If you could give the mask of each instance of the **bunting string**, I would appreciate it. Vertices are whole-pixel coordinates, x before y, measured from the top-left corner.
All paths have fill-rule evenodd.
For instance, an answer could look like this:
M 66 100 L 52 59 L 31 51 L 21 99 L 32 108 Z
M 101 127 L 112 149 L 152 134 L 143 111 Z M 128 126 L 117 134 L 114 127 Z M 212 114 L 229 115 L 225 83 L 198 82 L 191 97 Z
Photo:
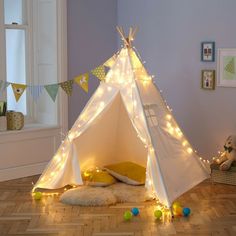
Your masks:
M 60 88 L 69 96 L 71 96 L 73 92 L 73 85 L 76 84 L 85 92 L 88 93 L 89 89 L 89 83 L 90 75 L 94 75 L 93 76 L 101 81 L 104 81 L 106 75 L 106 71 L 105 67 L 109 69 L 112 67 L 115 61 L 117 54 L 114 54 L 113 56 L 100 65 L 90 71 L 80 75 L 75 76 L 73 79 L 58 83 L 53 84 L 37 85 L 31 85 L 16 83 L 0 80 L 0 93 L 4 92 L 10 84 L 16 101 L 17 102 L 18 102 L 25 91 L 28 90 L 34 101 L 35 102 L 37 102 L 42 94 L 43 90 L 45 90 L 54 103 L 56 100 L 59 89 Z

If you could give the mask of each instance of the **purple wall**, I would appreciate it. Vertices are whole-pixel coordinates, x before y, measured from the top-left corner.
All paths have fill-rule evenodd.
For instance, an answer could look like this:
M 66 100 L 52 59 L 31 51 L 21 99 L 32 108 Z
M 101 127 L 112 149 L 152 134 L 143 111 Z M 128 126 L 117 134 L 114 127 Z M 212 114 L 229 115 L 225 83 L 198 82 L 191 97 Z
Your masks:
M 236 16 L 235 12 L 236 6 L 236 0 L 151 0 L 147 1 L 139 0 L 121 0 L 117 1 L 105 0 L 68 0 L 68 79 L 92 69 L 114 53 L 117 48 L 116 42 L 119 37 L 115 29 L 117 23 L 127 28 L 134 25 L 140 26 L 136 37 L 135 44 L 142 56 L 147 62 L 146 66 L 152 74 L 157 76 L 156 82 L 163 91 L 164 96 L 171 107 L 178 122 L 196 149 L 205 157 L 210 157 L 222 148 L 223 143 L 228 134 L 236 133 L 236 110 L 234 105 L 236 98 L 236 88 L 227 88 L 217 87 L 215 91 L 205 91 L 200 88 L 201 69 L 216 69 L 217 63 L 204 63 L 200 61 L 200 42 L 207 40 L 212 40 L 216 42 L 216 48 L 236 48 L 236 33 L 235 28 Z M 98 84 L 96 79 L 91 78 L 89 85 L 90 89 L 89 94 L 85 93 L 75 85 L 74 89 L 78 89 L 69 100 L 69 127 L 73 124 L 89 98 Z
M 216 69 L 217 63 L 204 63 L 200 61 L 200 42 L 208 40 L 212 40 L 216 42 L 216 48 L 228 48 L 232 47 L 236 48 L 236 32 L 235 28 L 236 16 L 235 12 L 236 8 L 236 0 L 150 0 L 146 1 L 140 0 L 118 0 L 118 24 L 127 27 L 137 25 L 140 29 L 137 34 L 135 44 L 143 58 L 147 63 L 146 65 L 151 74 L 155 74 L 157 77 L 156 81 L 158 85 L 163 91 L 164 96 L 171 107 L 178 122 L 194 147 L 198 150 L 201 155 L 209 158 L 221 148 L 227 136 L 232 133 L 236 133 L 236 111 L 235 107 L 236 95 L 236 88 L 229 88 L 217 87 L 215 91 L 205 91 L 200 88 L 201 69 Z
M 67 10 L 68 18 L 68 79 L 73 79 L 76 75 L 84 73 L 103 63 L 107 59 L 117 51 L 117 33 L 115 28 L 117 24 L 117 2 L 113 0 L 101 0 L 97 1 L 91 0 L 68 0 Z M 75 84 L 74 89 L 79 91 L 74 92 L 71 98 L 69 98 L 69 127 L 71 127 L 88 100 L 95 90 L 99 83 L 97 79 L 91 76 L 89 83 L 89 93 L 87 94 Z

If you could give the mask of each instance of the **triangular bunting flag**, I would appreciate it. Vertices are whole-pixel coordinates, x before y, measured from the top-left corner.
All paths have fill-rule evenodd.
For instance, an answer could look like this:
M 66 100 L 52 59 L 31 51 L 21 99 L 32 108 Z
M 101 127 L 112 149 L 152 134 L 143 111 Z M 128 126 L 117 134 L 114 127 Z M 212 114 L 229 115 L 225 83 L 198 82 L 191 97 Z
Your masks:
M 32 96 L 34 101 L 35 101 L 36 103 L 39 98 L 42 92 L 43 88 L 43 86 L 41 85 L 38 85 L 34 86 L 28 86 L 29 91 L 30 89 L 31 96 Z
M 234 59 L 233 57 L 225 67 L 225 71 L 226 71 L 230 73 L 235 74 L 235 66 Z
M 74 78 L 74 81 L 86 92 L 88 92 L 88 85 L 89 75 L 88 73 L 84 73 L 86 74 L 80 75 Z
M 48 85 L 45 85 L 44 87 L 47 92 L 53 101 L 54 102 L 55 102 L 58 91 L 59 85 L 57 84 L 52 84 Z
M 11 84 L 15 98 L 17 102 L 18 102 L 18 101 L 24 92 L 27 86 L 28 85 L 21 84 L 11 83 Z
M 106 61 L 103 65 L 110 68 L 114 65 L 116 58 L 116 54 L 113 55 L 113 56 Z
M 67 81 L 60 83 L 61 88 L 66 92 L 68 96 L 71 96 L 72 94 L 74 80 L 70 80 L 68 81 Z
M 105 69 L 103 65 L 101 65 L 97 67 L 91 71 L 91 73 L 101 80 L 104 80 L 105 78 L 106 73 L 105 75 Z
M 1 79 L 0 84 L 0 91 L 2 91 L 6 89 L 10 84 L 10 83 L 6 81 L 2 81 Z

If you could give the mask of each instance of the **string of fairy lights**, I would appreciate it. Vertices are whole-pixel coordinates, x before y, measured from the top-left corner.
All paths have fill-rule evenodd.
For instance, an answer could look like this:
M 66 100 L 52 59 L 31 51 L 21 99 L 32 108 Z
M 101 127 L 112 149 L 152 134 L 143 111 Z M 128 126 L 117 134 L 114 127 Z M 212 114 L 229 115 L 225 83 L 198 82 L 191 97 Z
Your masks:
M 169 133 L 173 135 L 174 131 L 176 132 L 178 137 L 182 137 L 184 136 L 186 137 L 179 128 L 176 121 L 175 120 L 173 114 L 172 116 L 173 109 L 168 105 L 166 99 L 162 96 L 163 92 L 161 89 L 157 89 L 160 91 L 160 96 L 161 96 L 163 101 L 169 112 L 170 113 L 166 115 L 166 121 L 167 119 L 166 125 L 169 130 Z M 185 139 L 182 143 L 182 146 L 187 148 L 187 151 L 190 155 L 193 151 L 194 152 L 198 155 L 200 161 L 208 165 L 210 164 L 210 160 L 206 159 L 200 155 L 199 154 L 197 150 L 193 148 L 189 142 Z M 146 61 L 142 60 L 141 56 L 135 47 L 136 46 L 131 47 L 133 48 L 136 53 L 136 54 L 140 60 L 140 61 L 145 69 L 147 74 L 149 74 L 147 71 L 147 70 L 144 65 L 145 63 L 146 65 Z M 155 75 L 153 75 L 151 76 L 152 80 L 147 80 L 143 83 L 153 82 L 152 83 L 158 88 L 154 80 L 153 80 L 155 77 Z M 218 151 L 218 154 L 221 155 L 225 152 Z M 216 160 L 218 158 L 214 156 L 213 155 L 212 160 Z M 171 120 L 173 120 L 174 125 L 171 124 Z
M 132 122 L 134 122 L 134 127 L 137 133 L 137 136 L 148 150 L 148 154 L 150 157 L 155 156 L 154 149 L 151 141 L 148 135 L 142 127 L 139 122 L 140 120 L 145 121 L 144 113 L 142 109 L 137 110 L 137 104 L 142 104 L 141 101 L 137 101 L 138 97 L 135 97 L 134 89 L 138 89 L 136 84 L 133 80 L 138 80 L 142 82 L 144 86 L 145 86 L 152 82 L 156 87 L 155 80 L 155 76 L 149 74 L 144 66 L 146 62 L 142 60 L 140 55 L 134 46 L 133 48 L 136 53 L 142 66 L 141 73 L 142 73 L 146 76 L 134 76 L 141 72 L 134 67 L 133 70 L 134 73 L 132 78 L 132 71 L 128 70 L 124 74 L 120 74 L 119 70 L 120 64 L 118 64 L 124 60 L 119 50 L 116 55 L 121 61 L 116 63 L 117 69 L 116 71 L 113 67 L 108 73 L 106 78 L 106 82 L 101 82 L 101 86 L 95 91 L 95 98 L 101 98 L 106 93 L 110 93 L 114 88 L 105 83 L 111 80 L 112 75 L 119 76 L 119 84 L 128 87 L 127 96 L 128 100 L 127 111 L 131 114 L 133 114 Z M 68 149 L 69 145 L 75 137 L 77 137 L 83 132 L 83 128 L 90 124 L 101 112 L 105 106 L 105 101 L 100 101 L 93 109 L 90 102 L 84 109 L 84 111 L 62 142 L 60 147 L 55 155 L 53 159 L 56 167 L 52 172 L 49 167 L 46 171 L 48 174 L 49 178 L 45 179 L 44 172 L 39 182 L 44 183 L 52 181 L 54 176 L 65 167 L 65 161 L 69 151 Z M 164 103 L 167 109 L 167 113 L 164 118 L 166 123 L 166 129 L 168 133 L 181 141 L 183 147 L 188 154 L 196 153 L 200 161 L 205 164 L 209 164 L 210 161 L 198 155 L 198 153 L 190 144 L 185 137 L 186 137 L 180 129 L 172 114 L 172 110 L 162 95 L 162 90 L 159 90 Z M 171 215 L 167 207 L 164 205 L 156 198 L 157 202 L 157 209 L 159 209 L 166 213 L 167 218 Z M 60 192 L 41 193 L 46 196 L 58 196 Z M 153 184 L 149 176 L 146 183 L 149 185 L 149 189 L 152 188 Z M 68 191 L 67 186 L 62 191 Z M 82 174 L 87 174 L 86 169 Z M 77 185 L 73 184 L 73 188 L 77 187 Z M 96 168 L 96 172 L 101 170 Z

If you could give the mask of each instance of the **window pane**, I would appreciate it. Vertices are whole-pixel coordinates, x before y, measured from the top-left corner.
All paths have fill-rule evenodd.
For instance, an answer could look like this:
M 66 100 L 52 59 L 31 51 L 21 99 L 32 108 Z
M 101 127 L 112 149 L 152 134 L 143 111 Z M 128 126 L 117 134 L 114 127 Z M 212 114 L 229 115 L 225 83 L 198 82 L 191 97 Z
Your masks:
M 25 41 L 25 30 L 6 29 L 6 59 L 7 81 L 10 82 L 25 84 L 26 82 L 26 64 Z M 7 94 L 8 110 L 12 110 L 19 111 L 23 112 L 26 116 L 26 90 L 21 97 L 17 103 L 15 99 L 11 86 L 10 85 L 7 89 Z
M 18 23 L 19 24 L 25 24 L 25 12 L 26 14 L 25 7 L 25 0 L 4 0 L 4 8 L 5 24 L 11 24 L 14 22 Z

